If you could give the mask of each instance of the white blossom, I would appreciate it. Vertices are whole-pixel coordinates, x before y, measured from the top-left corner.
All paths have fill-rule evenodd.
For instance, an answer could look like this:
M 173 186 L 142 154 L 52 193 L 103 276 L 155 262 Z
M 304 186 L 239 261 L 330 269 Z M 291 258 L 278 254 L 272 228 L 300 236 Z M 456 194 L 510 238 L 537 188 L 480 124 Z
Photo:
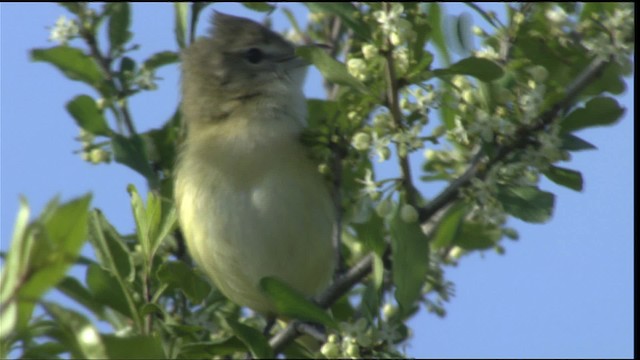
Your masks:
M 59 17 L 54 26 L 51 30 L 49 40 L 57 42 L 61 44 L 66 45 L 68 41 L 74 38 L 79 34 L 79 30 L 78 26 L 75 21 L 69 20 L 63 15 Z

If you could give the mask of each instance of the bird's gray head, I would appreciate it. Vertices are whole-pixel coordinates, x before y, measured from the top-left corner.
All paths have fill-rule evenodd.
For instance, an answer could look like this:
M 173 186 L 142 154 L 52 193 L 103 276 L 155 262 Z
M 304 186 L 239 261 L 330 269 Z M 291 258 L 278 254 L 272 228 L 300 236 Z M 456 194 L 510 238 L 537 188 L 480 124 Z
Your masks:
M 304 108 L 304 99 L 301 89 L 306 70 L 306 64 L 295 55 L 295 47 L 275 32 L 251 20 L 215 12 L 212 20 L 213 28 L 209 36 L 199 39 L 182 53 L 182 69 L 183 115 L 188 123 L 203 123 L 222 121 L 237 112 L 246 109 L 252 109 L 267 112 L 288 112 L 287 108 L 301 102 Z

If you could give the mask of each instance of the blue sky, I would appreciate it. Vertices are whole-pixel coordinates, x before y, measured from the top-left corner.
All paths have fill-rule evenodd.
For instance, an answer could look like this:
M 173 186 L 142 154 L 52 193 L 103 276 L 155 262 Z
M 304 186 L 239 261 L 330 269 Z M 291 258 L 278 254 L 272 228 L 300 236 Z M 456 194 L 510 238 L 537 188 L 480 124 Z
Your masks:
M 446 277 L 456 284 L 456 295 L 446 307 L 448 314 L 443 320 L 423 312 L 410 321 L 414 336 L 406 349 L 409 356 L 436 358 L 469 357 L 632 357 L 634 346 L 633 269 L 634 128 L 633 79 L 629 79 L 627 92 L 620 100 L 628 111 L 616 126 L 581 131 L 579 135 L 600 148 L 596 151 L 577 153 L 566 166 L 582 171 L 585 179 L 584 191 L 579 194 L 543 180 L 542 188 L 557 194 L 554 218 L 548 223 L 540 226 L 511 221 L 521 234 L 518 242 L 505 241 L 506 254 L 501 256 L 491 252 L 464 257 L 457 268 L 447 268 Z M 78 94 L 96 95 L 85 85 L 69 81 L 50 65 L 30 62 L 28 53 L 31 48 L 51 47 L 48 29 L 65 10 L 58 5 L 45 3 L 33 4 L 3 3 L 0 7 L 0 196 L 0 248 L 5 251 L 9 246 L 20 194 L 26 196 L 34 214 L 39 214 L 45 204 L 58 193 L 65 201 L 88 192 L 93 192 L 93 206 L 100 208 L 122 233 L 129 233 L 134 229 L 126 186 L 132 182 L 142 191 L 146 186 L 138 175 L 118 164 L 92 166 L 72 152 L 81 146 L 74 138 L 80 131 L 63 107 L 65 103 Z M 168 4 L 134 4 L 133 9 L 134 42 L 143 45 L 133 56 L 141 60 L 157 51 L 176 48 L 173 33 L 173 6 Z M 177 66 L 160 70 L 160 89 L 137 96 L 130 103 L 139 131 L 161 126 L 170 116 L 179 100 L 179 81 Z M 260 20 L 261 15 L 234 4 L 217 4 L 208 8 Z M 318 74 L 313 71 L 305 89 L 309 96 L 321 96 Z M 274 15 L 274 28 L 282 30 L 289 26 L 280 11 Z M 301 22 L 306 18 L 302 6 L 291 4 Z M 453 5 L 448 11 L 455 13 L 467 8 Z M 423 187 L 427 196 L 434 196 L 434 189 Z

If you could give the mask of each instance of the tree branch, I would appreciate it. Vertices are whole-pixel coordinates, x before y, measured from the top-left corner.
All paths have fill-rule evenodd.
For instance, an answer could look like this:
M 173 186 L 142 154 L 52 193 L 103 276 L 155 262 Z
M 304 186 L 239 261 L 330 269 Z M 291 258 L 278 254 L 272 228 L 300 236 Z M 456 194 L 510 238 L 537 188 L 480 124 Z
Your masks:
M 426 206 L 417 209 L 419 214 L 419 219 L 422 224 L 438 211 L 458 198 L 460 189 L 470 183 L 471 179 L 477 176 L 483 176 L 490 168 L 503 159 L 514 150 L 518 149 L 529 144 L 526 140 L 529 135 L 533 132 L 538 131 L 549 125 L 560 113 L 573 104 L 579 94 L 589 85 L 601 75 L 603 70 L 609 64 L 610 59 L 597 58 L 568 86 L 564 98 L 559 101 L 547 111 L 540 115 L 533 125 L 522 127 L 518 132 L 514 140 L 508 144 L 502 146 L 498 148 L 497 154 L 493 159 L 489 159 L 482 167 L 483 154 L 481 149 L 474 156 L 469 167 L 460 177 L 455 180 L 441 193 Z
M 359 282 L 371 272 L 373 261 L 373 255 L 370 254 L 363 258 L 346 273 L 335 281 L 323 292 L 315 298 L 315 302 L 321 307 L 326 309 L 338 299 L 349 291 L 353 286 Z M 283 348 L 300 335 L 299 324 L 303 323 L 298 320 L 294 320 L 283 330 L 271 338 L 269 342 L 275 353 L 282 352 Z

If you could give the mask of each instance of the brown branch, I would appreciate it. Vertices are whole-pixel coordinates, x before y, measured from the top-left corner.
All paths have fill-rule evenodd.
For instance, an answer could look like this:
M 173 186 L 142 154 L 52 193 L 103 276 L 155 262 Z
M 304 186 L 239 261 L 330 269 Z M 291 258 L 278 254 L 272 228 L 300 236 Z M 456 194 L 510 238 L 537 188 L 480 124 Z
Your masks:
M 393 57 L 393 47 L 387 38 L 387 48 L 384 52 L 386 60 L 386 64 L 385 68 L 388 85 L 387 87 L 386 102 L 391 114 L 394 126 L 399 131 L 404 131 L 405 128 L 402 114 L 399 103 L 399 84 L 395 69 L 395 63 Z M 418 192 L 412 180 L 411 169 L 407 153 L 403 155 L 399 154 L 400 144 L 396 142 L 396 149 L 398 153 L 398 157 L 402 180 L 406 193 L 407 199 L 407 203 L 415 207 L 417 206 Z
M 118 100 L 124 100 L 127 96 L 126 94 L 127 90 L 117 86 L 114 75 L 111 69 L 111 67 L 113 60 L 112 58 L 104 55 L 98 47 L 96 36 L 91 32 L 83 28 L 80 32 L 81 37 L 83 38 L 89 47 L 90 54 L 97 62 L 104 74 L 106 81 L 116 90 L 117 94 Z M 127 129 L 130 134 L 135 134 L 136 130 L 126 104 L 126 103 L 119 105 L 122 115 L 123 121 Z
M 362 259 L 346 273 L 335 281 L 323 292 L 315 298 L 315 302 L 322 308 L 327 308 L 331 305 L 338 299 L 349 291 L 352 287 L 363 279 L 371 272 L 373 261 L 373 255 L 368 255 Z M 275 353 L 279 353 L 281 351 L 300 334 L 299 325 L 302 321 L 294 320 L 282 331 L 272 337 L 269 342 Z

